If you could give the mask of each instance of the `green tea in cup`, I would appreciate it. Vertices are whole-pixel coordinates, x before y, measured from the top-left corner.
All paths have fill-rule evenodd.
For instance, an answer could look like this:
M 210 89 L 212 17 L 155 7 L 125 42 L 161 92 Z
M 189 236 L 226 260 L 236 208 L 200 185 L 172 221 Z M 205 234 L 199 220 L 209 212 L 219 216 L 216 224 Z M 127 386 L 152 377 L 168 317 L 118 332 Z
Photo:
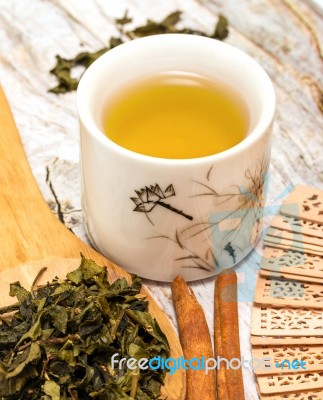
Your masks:
M 167 72 L 134 82 L 130 85 L 122 88 L 111 98 L 106 106 L 103 119 L 104 132 L 112 141 L 129 150 L 142 154 L 155 157 L 174 159 L 183 159 L 203 157 L 222 152 L 234 146 L 243 140 L 247 134 L 249 125 L 248 114 L 246 106 L 239 95 L 231 88 L 223 84 L 217 83 L 199 75 L 181 72 Z

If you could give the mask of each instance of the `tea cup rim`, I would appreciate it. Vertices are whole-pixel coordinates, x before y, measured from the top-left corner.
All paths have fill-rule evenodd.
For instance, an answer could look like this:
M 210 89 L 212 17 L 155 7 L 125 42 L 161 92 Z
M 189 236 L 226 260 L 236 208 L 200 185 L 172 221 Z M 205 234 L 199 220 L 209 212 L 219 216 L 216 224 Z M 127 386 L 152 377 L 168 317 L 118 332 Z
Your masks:
M 154 163 L 172 166 L 182 166 L 208 164 L 225 159 L 233 155 L 237 155 L 250 147 L 263 136 L 273 123 L 276 105 L 276 100 L 275 91 L 272 82 L 267 73 L 261 65 L 245 52 L 234 46 L 212 38 L 186 34 L 175 34 L 164 34 L 156 35 L 140 38 L 126 42 L 110 50 L 102 55 L 90 65 L 81 78 L 77 90 L 77 108 L 79 120 L 86 128 L 92 138 L 98 141 L 102 146 L 114 151 L 125 158 L 129 158 L 148 164 Z M 260 117 L 255 126 L 247 136 L 237 144 L 222 152 L 206 156 L 193 158 L 163 158 L 146 155 L 129 150 L 112 141 L 109 137 L 105 135 L 97 125 L 91 113 L 87 104 L 87 94 L 96 78 L 97 71 L 121 53 L 132 47 L 138 46 L 153 45 L 157 46 L 159 42 L 167 45 L 167 41 L 176 41 L 180 44 L 190 44 L 211 46 L 218 49 L 232 52 L 239 56 L 253 68 L 253 72 L 261 76 L 264 92 L 264 96 L 266 96 L 266 110 L 263 110 Z

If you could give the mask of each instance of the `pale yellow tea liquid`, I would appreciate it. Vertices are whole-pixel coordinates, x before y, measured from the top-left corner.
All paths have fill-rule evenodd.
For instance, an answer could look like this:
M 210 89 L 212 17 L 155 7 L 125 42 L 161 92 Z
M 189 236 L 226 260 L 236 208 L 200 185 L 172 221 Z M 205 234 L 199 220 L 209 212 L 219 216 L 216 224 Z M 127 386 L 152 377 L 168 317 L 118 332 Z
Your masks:
M 245 105 L 238 95 L 227 87 L 214 83 L 203 77 L 191 74 L 170 72 L 152 77 L 132 84 L 119 91 L 106 106 L 103 123 L 105 133 L 112 141 L 125 148 L 141 154 L 163 158 L 182 159 L 202 157 L 218 153 L 230 148 L 242 141 L 248 132 L 248 113 Z

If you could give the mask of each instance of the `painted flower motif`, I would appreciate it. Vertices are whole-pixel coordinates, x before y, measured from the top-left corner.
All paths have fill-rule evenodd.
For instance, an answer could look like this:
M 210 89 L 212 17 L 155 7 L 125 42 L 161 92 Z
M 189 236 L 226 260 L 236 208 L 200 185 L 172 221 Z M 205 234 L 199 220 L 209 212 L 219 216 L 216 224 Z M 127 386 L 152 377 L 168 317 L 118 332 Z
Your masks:
M 157 183 L 156 185 L 145 186 L 145 187 L 135 191 L 138 197 L 131 197 L 130 199 L 134 202 L 136 206 L 133 211 L 140 212 L 148 213 L 152 211 L 157 205 L 161 206 L 186 218 L 192 221 L 193 217 L 184 213 L 184 212 L 173 207 L 169 204 L 164 201 L 166 199 L 176 195 L 174 188 L 172 184 L 168 185 L 164 191 L 160 187 Z

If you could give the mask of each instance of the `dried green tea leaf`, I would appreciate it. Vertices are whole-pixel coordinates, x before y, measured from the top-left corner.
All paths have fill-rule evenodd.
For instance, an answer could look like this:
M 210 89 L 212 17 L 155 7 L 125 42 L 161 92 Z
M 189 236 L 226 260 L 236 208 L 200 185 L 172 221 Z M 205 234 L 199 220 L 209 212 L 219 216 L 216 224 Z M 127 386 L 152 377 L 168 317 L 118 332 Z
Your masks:
M 30 379 L 36 379 L 39 374 L 38 370 L 33 366 L 27 366 L 20 375 L 12 378 L 8 379 L 5 373 L 0 370 L 0 397 L 2 398 L 15 399 L 20 398 L 16 396 L 17 393 L 22 392 L 24 388 Z
M 57 55 L 56 58 L 56 64 L 54 68 L 49 72 L 57 78 L 58 82 L 57 86 L 49 90 L 50 92 L 58 94 L 59 93 L 65 93 L 69 91 L 76 90 L 78 83 L 77 79 L 71 77 L 71 71 L 75 64 L 73 59 L 65 59 Z
M 163 383 L 166 371 L 160 370 L 142 370 L 139 375 L 134 375 L 133 371 L 118 365 L 112 368 L 111 358 L 115 353 L 119 358 L 144 357 L 168 357 L 169 353 L 168 341 L 155 319 L 150 316 L 146 299 L 140 294 L 141 282 L 137 276 L 132 276 L 132 285 L 123 277 L 110 284 L 107 278 L 107 269 L 82 256 L 80 266 L 63 280 L 56 278 L 44 285 L 32 289 L 33 295 L 18 283 L 11 284 L 11 293 L 19 298 L 10 320 L 0 320 L 0 398 L 11 400 L 34 400 L 38 399 L 49 400 L 58 399 L 69 400 L 93 398 L 99 399 L 123 399 L 132 400 L 132 389 L 136 392 L 135 399 L 160 400 L 160 388 Z
M 212 38 L 220 40 L 224 40 L 228 35 L 229 34 L 228 27 L 228 19 L 224 16 L 221 14 L 216 25 L 215 31 L 214 31 L 213 35 L 211 35 Z
M 21 286 L 20 282 L 10 283 L 10 290 L 9 295 L 13 297 L 17 297 L 18 301 L 21 302 L 26 301 L 24 300 L 30 299 L 31 295 L 26 289 Z
M 66 277 L 76 285 L 80 284 L 81 283 L 83 279 L 83 275 L 82 268 L 80 267 L 75 270 L 71 272 L 67 273 Z
M 82 271 L 83 278 L 86 282 L 87 281 L 93 278 L 98 275 L 105 274 L 105 270 L 101 267 L 97 265 L 94 261 L 89 259 L 85 259 L 83 256 L 82 259 L 80 267 Z
M 162 26 L 169 29 L 173 29 L 178 22 L 180 21 L 181 17 L 182 11 L 176 10 L 178 11 L 173 12 L 166 17 L 161 23 Z
M 149 358 L 149 353 L 144 350 L 144 348 L 134 343 L 130 343 L 128 350 L 130 356 L 135 358 L 138 360 L 142 358 Z
M 17 303 L 2 307 L 0 307 L 0 315 L 6 314 L 14 311 L 18 310 L 19 308 L 20 303 L 19 302 Z
M 80 80 L 72 77 L 72 72 L 75 67 L 82 66 L 88 68 L 93 62 L 107 51 L 117 46 L 122 43 L 122 39 L 112 37 L 110 40 L 110 47 L 106 47 L 99 50 L 95 52 L 82 52 L 77 55 L 74 59 L 65 59 L 57 55 L 56 58 L 56 65 L 50 72 L 57 78 L 58 82 L 57 86 L 49 90 L 50 92 L 58 94 L 76 90 L 79 81 Z
M 17 360 L 12 361 L 15 367 L 16 368 L 12 369 L 12 365 L 10 365 L 7 371 L 8 371 L 6 376 L 8 380 L 9 379 L 12 378 L 20 374 L 28 364 L 33 363 L 35 364 L 40 360 L 41 356 L 40 348 L 38 344 L 34 342 L 23 352 L 26 353 L 26 357 L 21 357 L 21 362 L 19 362 L 17 366 Z
M 136 311 L 135 311 L 128 309 L 124 310 L 128 316 L 137 323 L 141 325 L 149 334 L 156 338 L 159 342 L 164 344 L 166 350 L 168 346 L 167 338 L 166 337 L 160 329 L 155 319 L 154 320 L 148 312 Z
M 69 340 L 63 345 L 63 346 L 57 354 L 57 358 L 63 361 L 67 364 L 72 367 L 75 367 L 77 364 L 77 359 L 74 354 L 74 349 L 73 342 Z
M 68 320 L 68 314 L 65 307 L 64 307 L 57 305 L 53 305 L 49 307 L 48 307 L 44 313 L 42 314 L 43 318 L 45 315 L 49 321 L 50 320 L 54 328 L 55 328 L 62 333 L 66 333 L 67 326 Z
M 79 333 L 82 338 L 86 337 L 94 332 L 98 332 L 102 326 L 103 321 L 102 317 L 98 314 L 92 319 L 88 319 L 80 324 Z
M 104 278 L 105 277 L 104 270 L 103 268 L 98 266 L 95 262 L 89 259 L 86 259 L 82 256 L 81 264 L 79 268 L 67 274 L 67 279 L 71 280 L 73 283 L 78 284 L 82 282 L 83 280 L 87 281 L 98 275 L 104 274 Z
M 49 381 L 45 381 L 43 388 L 44 393 L 48 395 L 53 400 L 61 400 L 60 393 L 60 386 L 55 382 L 51 380 Z
M 122 25 L 122 26 L 132 22 L 132 18 L 128 17 L 128 10 L 126 10 L 124 16 L 121 18 L 119 18 L 115 20 L 118 25 Z
M 140 26 L 131 31 L 129 36 L 144 37 L 158 34 L 179 32 L 175 25 L 180 21 L 182 11 L 175 11 L 170 14 L 160 22 L 158 22 L 148 19 L 146 25 Z
M 151 20 L 148 20 L 146 25 L 141 26 L 136 28 L 132 31 L 128 32 L 128 36 L 133 38 L 134 37 L 142 37 L 149 36 L 166 33 L 167 32 L 167 28 L 162 25 L 155 22 Z
M 136 395 L 136 400 L 150 400 L 146 393 L 145 393 L 139 388 Z
M 7 346 L 12 346 L 16 345 L 19 340 L 30 328 L 31 324 L 29 321 L 24 320 L 20 322 L 16 321 L 18 322 L 13 326 L 7 325 L 4 321 L 0 326 L 0 354 L 2 349 L 6 349 Z
M 109 42 L 110 48 L 111 49 L 112 49 L 118 46 L 124 42 L 120 39 L 122 38 L 111 37 Z
M 26 340 L 28 339 L 32 340 L 36 340 L 41 336 L 42 332 L 42 330 L 40 316 L 38 318 L 26 333 L 22 335 L 20 339 L 17 344 L 17 346 L 18 346 Z M 18 314 L 15 315 L 15 316 L 16 317 Z

